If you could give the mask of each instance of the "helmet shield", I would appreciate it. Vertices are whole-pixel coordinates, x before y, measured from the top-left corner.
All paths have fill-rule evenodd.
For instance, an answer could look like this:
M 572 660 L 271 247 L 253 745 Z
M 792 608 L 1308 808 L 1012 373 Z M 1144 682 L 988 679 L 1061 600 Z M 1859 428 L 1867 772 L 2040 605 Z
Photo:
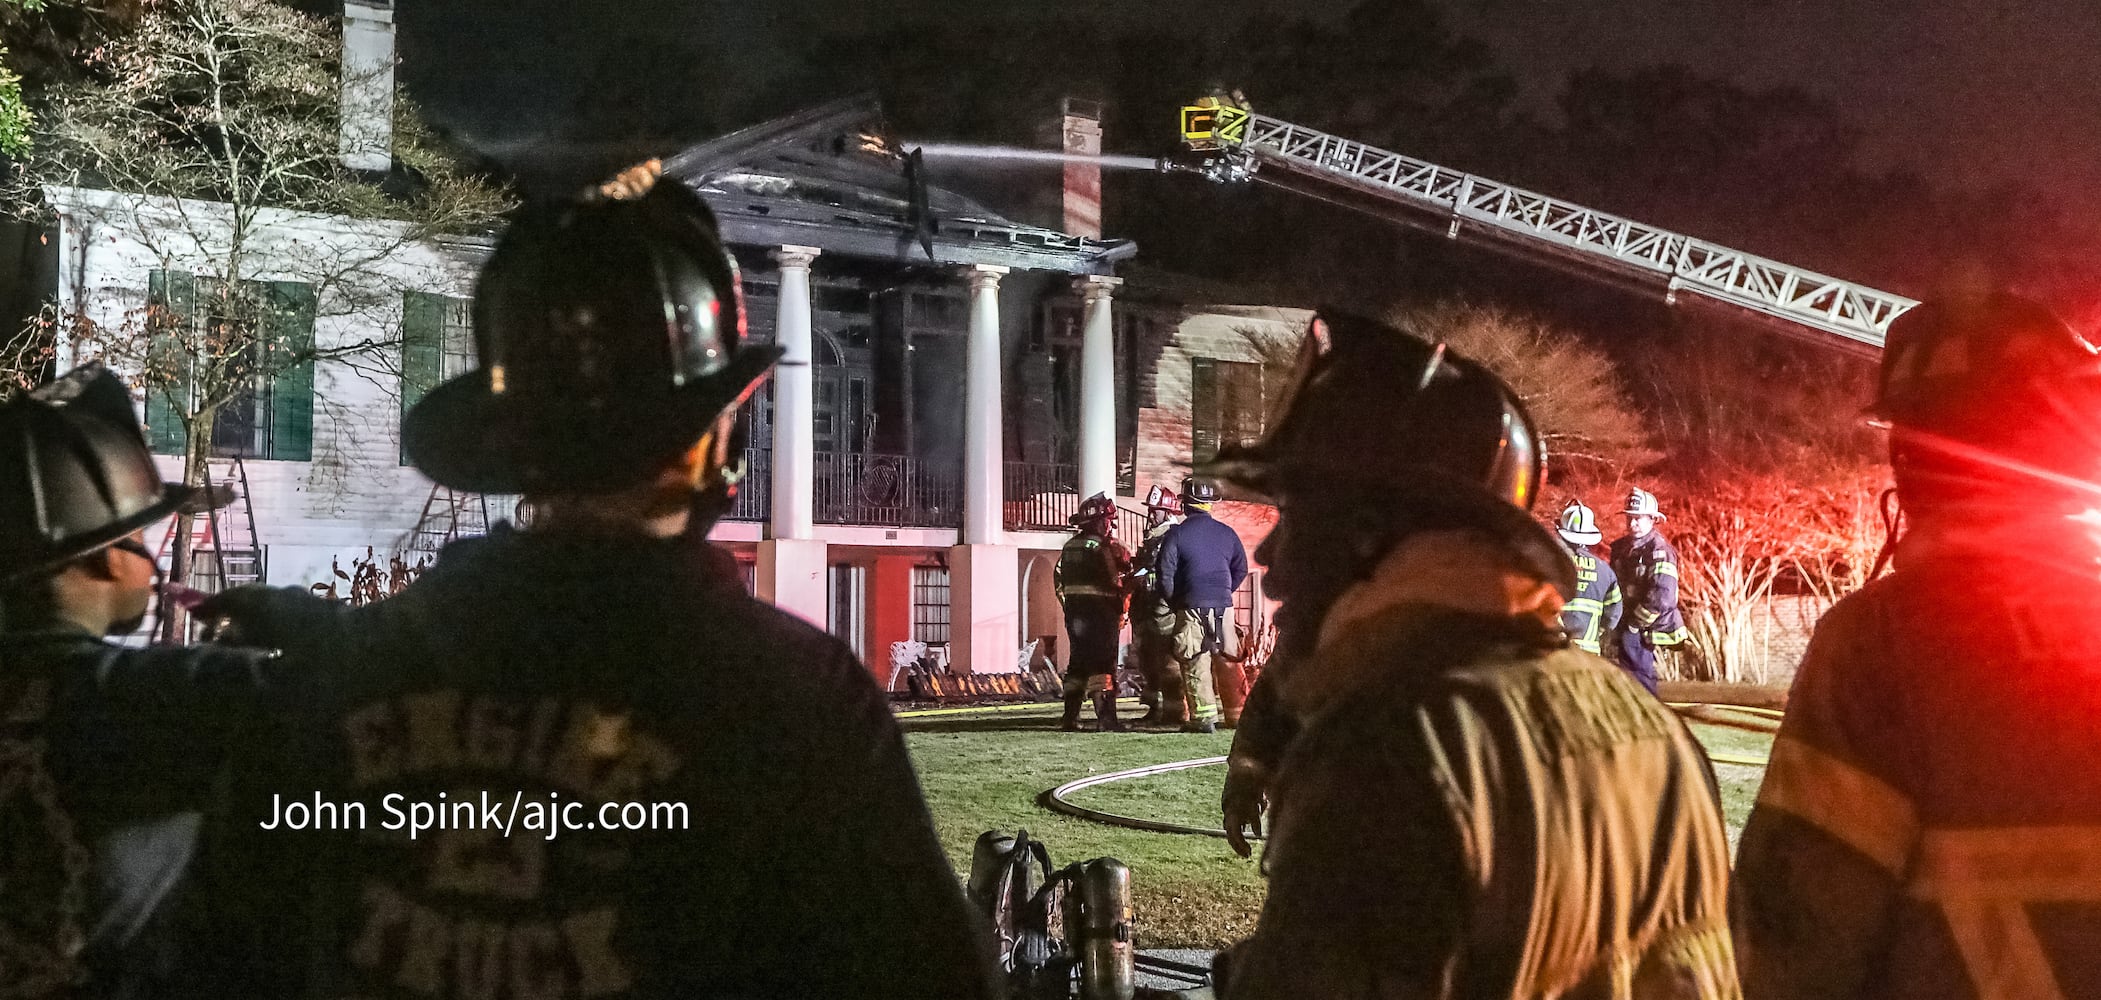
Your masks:
M 1403 331 L 1365 318 L 1324 310 L 1311 328 L 1284 403 L 1254 445 L 1222 447 L 1216 461 L 1199 470 L 1288 509 L 1325 497 L 1354 496 L 1385 509 L 1384 518 L 1396 524 L 1427 528 L 1473 526 L 1516 544 L 1542 577 L 1569 594 L 1575 575 L 1562 543 L 1528 515 L 1544 473 L 1544 449 L 1531 420 L 1515 394 L 1487 368 Z
M 583 200 L 542 205 L 521 212 L 492 255 L 478 282 L 473 326 L 482 367 L 429 393 L 405 421 L 404 434 L 411 460 L 431 478 L 451 488 L 486 492 L 602 492 L 640 483 L 689 448 L 723 411 L 743 400 L 781 354 L 776 346 L 744 344 L 744 320 L 738 275 L 703 201 L 679 183 L 665 182 L 632 201 Z
M 1520 401 L 1498 378 L 1479 365 L 1397 329 L 1363 318 L 1325 310 L 1310 329 L 1287 389 L 1256 444 L 1221 448 L 1217 460 L 1201 470 L 1265 498 L 1296 488 L 1318 488 L 1321 482 L 1370 481 L 1409 491 L 1429 488 L 1432 480 L 1460 481 L 1522 509 L 1530 509 L 1544 474 L 1544 448 Z

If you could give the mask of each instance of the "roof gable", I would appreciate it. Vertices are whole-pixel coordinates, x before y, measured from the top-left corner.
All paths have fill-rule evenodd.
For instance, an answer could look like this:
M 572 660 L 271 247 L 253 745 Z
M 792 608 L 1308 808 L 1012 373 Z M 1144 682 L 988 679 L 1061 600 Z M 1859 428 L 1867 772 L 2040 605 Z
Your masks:
M 915 205 L 906 171 L 906 154 L 884 132 L 879 105 L 870 97 L 843 100 L 756 125 L 692 147 L 665 160 L 664 175 L 692 186 L 716 211 L 728 241 L 753 245 L 802 244 L 845 255 L 914 263 L 986 264 L 1077 273 L 1104 272 L 1137 249 L 1129 242 L 1090 239 L 1012 220 L 957 192 L 931 184 L 924 185 L 924 211 L 933 220 L 930 235 L 922 226 L 922 206 Z

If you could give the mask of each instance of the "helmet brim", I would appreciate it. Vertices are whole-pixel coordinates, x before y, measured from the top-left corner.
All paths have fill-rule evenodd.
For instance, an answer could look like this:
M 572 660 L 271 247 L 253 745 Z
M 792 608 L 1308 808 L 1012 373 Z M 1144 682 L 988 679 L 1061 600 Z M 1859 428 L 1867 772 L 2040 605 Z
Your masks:
M 567 453 L 528 428 L 518 400 L 492 393 L 488 371 L 481 368 L 438 385 L 409 410 L 402 422 L 403 447 L 411 464 L 433 481 L 450 489 L 482 493 L 528 493 L 546 491 L 604 492 L 641 483 L 694 443 L 723 412 L 753 391 L 784 353 L 778 346 L 759 344 L 740 347 L 724 368 L 671 394 L 666 403 L 643 416 L 647 426 L 609 426 L 606 415 L 586 413 L 535 413 L 530 423 L 542 429 L 572 423 L 578 432 Z
M 1586 545 L 1598 544 L 1603 538 L 1602 533 L 1597 531 L 1587 532 L 1574 532 L 1563 529 L 1557 529 L 1559 536 L 1573 544 Z
M 175 513 L 195 507 L 192 501 L 199 492 L 181 484 L 163 484 L 161 497 L 157 502 L 127 517 L 88 533 L 61 540 L 26 558 L 16 560 L 0 574 L 0 583 L 10 584 L 47 573 L 71 561 L 106 548 L 133 533 Z
M 1434 469 L 1418 468 L 1406 486 L 1363 476 L 1363 470 L 1282 468 L 1258 447 L 1223 449 L 1219 460 L 1201 466 L 1198 473 L 1233 486 L 1234 498 L 1279 505 L 1280 486 L 1295 476 L 1307 476 L 1340 488 L 1354 482 L 1380 493 L 1382 501 L 1400 507 L 1446 511 L 1453 519 L 1488 532 L 1510 545 L 1528 569 L 1568 599 L 1578 592 L 1574 561 L 1555 533 L 1525 510 L 1479 485 Z

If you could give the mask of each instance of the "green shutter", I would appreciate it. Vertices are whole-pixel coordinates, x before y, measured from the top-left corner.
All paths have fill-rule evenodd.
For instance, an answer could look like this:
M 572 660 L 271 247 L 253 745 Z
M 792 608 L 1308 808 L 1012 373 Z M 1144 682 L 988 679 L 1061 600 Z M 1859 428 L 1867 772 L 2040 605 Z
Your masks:
M 411 290 L 403 296 L 401 413 L 404 421 L 409 410 L 441 380 L 445 322 L 449 301 L 446 296 Z M 401 457 L 401 464 L 409 464 L 404 445 Z
M 313 354 L 316 299 L 312 286 L 298 282 L 265 282 L 263 287 L 265 356 L 272 356 L 269 417 L 270 422 L 269 447 L 264 458 L 292 461 L 312 461 L 314 366 Z
M 1219 388 L 1215 362 L 1208 358 L 1195 358 L 1192 362 L 1193 368 L 1191 382 L 1191 424 L 1192 464 L 1208 462 L 1215 458 L 1220 442 L 1220 409 Z
M 188 405 L 187 358 L 183 341 L 172 333 L 154 331 L 150 335 L 147 365 L 150 374 L 144 377 L 146 433 L 152 452 L 178 456 L 185 452 L 186 432 L 183 417 Z M 149 272 L 149 306 L 158 311 L 152 320 L 162 326 L 182 326 L 193 321 L 196 306 L 194 277 L 191 273 L 156 269 Z

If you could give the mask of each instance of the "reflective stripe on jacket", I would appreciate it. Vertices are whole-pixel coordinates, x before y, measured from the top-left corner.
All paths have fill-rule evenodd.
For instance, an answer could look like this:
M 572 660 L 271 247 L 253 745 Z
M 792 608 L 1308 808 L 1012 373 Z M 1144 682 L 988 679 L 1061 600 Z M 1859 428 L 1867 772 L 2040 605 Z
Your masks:
M 1083 532 L 1066 541 L 1054 570 L 1054 586 L 1060 601 L 1069 596 L 1092 596 L 1122 599 L 1125 593 L 1124 584 L 1131 563 L 1121 545 L 1111 538 Z
M 1729 855 L 1716 788 L 1702 751 L 1681 721 L 1619 671 L 1593 656 L 1563 647 L 1543 622 L 1411 605 L 1368 619 L 1300 666 L 1368 680 L 1338 692 L 1292 741 L 1271 789 L 1274 824 L 1266 858 L 1271 883 L 1256 933 L 1232 955 L 1224 995 L 1231 1000 L 1593 997 L 1644 1000 L 1725 1000 L 1738 994 L 1724 907 Z M 1296 690 L 1312 679 L 1297 673 L 1287 684 Z
M 1564 605 L 1560 615 L 1561 625 L 1576 646 L 1593 654 L 1601 654 L 1601 636 L 1618 628 L 1622 617 L 1622 597 L 1615 574 L 1609 565 L 1582 546 L 1571 546 L 1571 555 L 1577 568 L 1578 593 Z
M 1616 540 L 1611 547 L 1611 568 L 1617 576 L 1626 604 L 1624 627 L 1651 635 L 1654 645 L 1660 647 L 1675 646 L 1691 639 L 1679 612 L 1679 573 L 1677 552 L 1659 530 L 1653 530 L 1642 539 L 1623 538 Z
M 2050 558 L 2026 552 L 1908 564 L 1900 548 L 1899 571 L 1843 601 L 1820 621 L 1798 675 L 1764 783 L 1744 834 L 1736 877 L 1740 951 L 1747 996 L 1802 998 L 2060 998 L 2101 994 L 2101 672 L 2101 572 L 2043 570 Z

